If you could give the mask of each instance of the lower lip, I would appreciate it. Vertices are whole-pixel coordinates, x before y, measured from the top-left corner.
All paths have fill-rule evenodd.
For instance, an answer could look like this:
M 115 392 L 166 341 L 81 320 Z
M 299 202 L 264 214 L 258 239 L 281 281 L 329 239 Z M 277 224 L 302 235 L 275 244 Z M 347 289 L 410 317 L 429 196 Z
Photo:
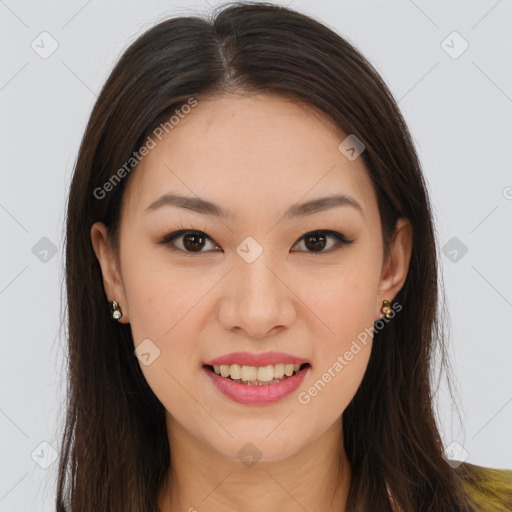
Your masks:
M 311 367 L 307 367 L 278 383 L 263 385 L 252 385 L 242 384 L 221 376 L 206 368 L 203 368 L 218 390 L 233 401 L 244 404 L 267 404 L 274 403 L 286 397 L 295 391 L 300 385 Z

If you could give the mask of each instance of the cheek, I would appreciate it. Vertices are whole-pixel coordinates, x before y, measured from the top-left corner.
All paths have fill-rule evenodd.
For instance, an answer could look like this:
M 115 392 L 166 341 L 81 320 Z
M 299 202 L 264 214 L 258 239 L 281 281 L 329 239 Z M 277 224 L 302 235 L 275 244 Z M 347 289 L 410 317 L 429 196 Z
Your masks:
M 342 282 L 339 288 L 328 288 L 324 294 L 315 299 L 318 307 L 315 311 L 328 328 L 322 329 L 322 334 L 315 337 L 314 358 L 316 365 L 304 385 L 304 391 L 298 395 L 298 402 L 325 427 L 338 418 L 351 401 L 358 389 L 366 371 L 372 348 L 373 309 L 375 296 L 364 287 L 351 289 L 349 280 Z
M 329 358 L 329 362 L 321 368 L 316 368 L 315 374 L 306 385 L 304 389 L 298 396 L 298 401 L 310 417 L 316 417 L 318 423 L 322 423 L 322 428 L 325 428 L 334 422 L 343 412 L 352 400 L 358 389 L 364 376 L 367 366 L 371 351 L 371 340 L 364 344 L 359 342 L 355 344 L 349 344 L 348 350 L 341 350 Z
M 173 410 L 190 399 L 180 384 L 190 379 L 191 372 L 196 364 L 199 370 L 200 353 L 198 343 L 201 326 L 198 316 L 201 306 L 199 300 L 211 284 L 205 282 L 197 286 L 191 286 L 191 282 L 198 282 L 192 276 L 186 277 L 186 269 L 177 269 L 165 264 L 165 258 L 156 259 L 149 250 L 145 251 L 141 248 L 133 248 L 126 242 L 126 256 L 122 263 L 124 285 L 129 309 L 130 326 L 135 347 L 139 356 L 139 362 L 143 375 L 155 394 L 168 410 Z
M 303 317 L 315 322 L 315 326 L 311 325 L 310 329 L 316 331 L 328 348 L 339 350 L 348 342 L 366 328 L 373 326 L 375 311 L 375 302 L 378 286 L 378 275 L 377 262 L 372 260 L 368 261 L 354 255 L 338 266 L 326 268 L 312 276 L 311 272 L 295 276 L 293 282 L 298 295 L 303 304 Z
M 375 301 L 379 275 L 375 260 L 364 261 L 361 257 L 359 261 L 348 264 L 335 273 L 331 271 L 328 277 L 317 279 L 317 286 L 311 286 L 311 278 L 300 284 L 305 304 L 311 309 L 308 315 L 316 325 L 309 328 L 315 333 L 314 359 L 317 363 L 305 386 L 304 391 L 298 398 L 299 403 L 311 412 L 317 411 L 326 425 L 340 415 L 350 402 L 357 391 L 366 370 L 371 352 Z
M 123 265 L 123 275 L 127 299 L 129 306 L 130 324 L 135 347 L 139 354 L 139 364 L 145 379 L 150 387 L 166 409 L 175 413 L 182 407 L 190 415 L 189 409 L 195 406 L 186 390 L 193 366 L 200 357 L 198 344 L 200 324 L 197 317 L 201 304 L 197 302 L 203 293 L 203 285 L 196 287 L 190 286 L 190 280 L 183 275 L 183 270 L 175 269 L 150 259 L 151 255 L 133 250 L 134 256 Z M 140 356 L 149 353 L 149 357 Z
M 123 278 L 129 310 L 130 323 L 135 344 L 146 338 L 153 338 L 169 346 L 174 338 L 173 334 L 180 329 L 182 323 L 186 322 L 187 315 L 197 301 L 199 292 L 204 285 L 192 286 L 190 280 L 186 277 L 187 270 L 182 268 L 173 268 L 171 264 L 166 264 L 165 256 L 162 252 L 135 246 L 127 240 L 125 252 L 126 256 L 123 262 Z

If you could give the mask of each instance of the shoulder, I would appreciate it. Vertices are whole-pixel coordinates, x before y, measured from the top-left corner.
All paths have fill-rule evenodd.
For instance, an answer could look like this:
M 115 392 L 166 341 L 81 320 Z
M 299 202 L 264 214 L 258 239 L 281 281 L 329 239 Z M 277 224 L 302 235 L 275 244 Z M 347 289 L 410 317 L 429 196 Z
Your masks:
M 468 463 L 461 463 L 455 470 L 462 482 L 463 487 L 473 502 L 478 512 L 508 512 L 512 511 L 512 470 L 489 468 Z

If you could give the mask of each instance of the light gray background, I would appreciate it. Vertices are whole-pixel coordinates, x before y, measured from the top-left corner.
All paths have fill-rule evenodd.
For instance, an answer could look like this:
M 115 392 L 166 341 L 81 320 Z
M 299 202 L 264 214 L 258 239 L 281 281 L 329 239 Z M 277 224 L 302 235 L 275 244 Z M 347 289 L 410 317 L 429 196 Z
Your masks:
M 450 317 L 450 354 L 458 385 L 463 427 L 452 412 L 444 382 L 439 391 L 440 419 L 446 447 L 457 441 L 467 452 L 468 461 L 484 466 L 512 468 L 512 393 L 511 378 L 512 258 L 512 122 L 512 0 L 434 2 L 405 0 L 363 2 L 295 0 L 290 5 L 316 17 L 352 41 L 377 68 L 397 99 L 413 134 L 433 201 Z M 74 0 L 69 2 L 0 0 L 0 79 L 1 145 L 0 220 L 1 232 L 0 307 L 2 323 L 0 417 L 0 512 L 52 511 L 57 463 L 51 464 L 53 448 L 58 449 L 59 425 L 63 418 L 65 337 L 60 333 L 63 234 L 65 199 L 80 140 L 94 101 L 114 62 L 135 37 L 166 16 L 210 10 L 207 3 L 178 1 L 124 1 Z M 58 42 L 58 49 L 45 60 L 31 48 L 32 41 L 48 50 L 51 42 L 38 36 L 45 30 Z M 454 236 L 467 247 L 467 254 L 458 253 L 457 261 L 443 248 Z M 451 32 L 456 31 L 470 46 L 455 59 L 446 52 L 459 52 L 464 42 Z M 43 253 L 54 243 L 57 253 Z

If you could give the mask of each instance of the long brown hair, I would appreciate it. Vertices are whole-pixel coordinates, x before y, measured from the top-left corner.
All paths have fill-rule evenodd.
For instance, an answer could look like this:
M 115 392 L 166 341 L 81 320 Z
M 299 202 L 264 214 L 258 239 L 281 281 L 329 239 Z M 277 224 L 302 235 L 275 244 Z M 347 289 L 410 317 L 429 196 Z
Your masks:
M 379 74 L 354 46 L 322 24 L 299 12 L 266 3 L 230 3 L 209 19 L 194 16 L 169 19 L 157 24 L 129 46 L 113 69 L 98 98 L 85 131 L 74 170 L 67 207 L 66 278 L 69 353 L 67 414 L 59 467 L 57 506 L 58 512 L 156 512 L 158 492 L 170 466 L 171 457 L 166 430 L 164 408 L 148 386 L 134 354 L 130 325 L 115 324 L 110 318 L 99 265 L 92 248 L 89 232 L 94 221 L 104 221 L 115 244 L 118 228 L 121 199 L 129 174 L 104 193 L 96 192 L 136 153 L 155 127 L 191 98 L 234 91 L 252 93 L 272 92 L 307 103 L 327 115 L 347 134 L 353 134 L 366 145 L 362 157 L 377 192 L 384 246 L 387 251 L 398 217 L 409 218 L 413 229 L 413 245 L 408 276 L 395 301 L 403 306 L 400 314 L 383 329 L 377 330 L 367 370 L 356 395 L 343 413 L 344 443 L 351 466 L 352 478 L 347 510 L 353 512 L 390 511 L 387 484 L 396 504 L 407 512 L 472 511 L 456 471 L 444 460 L 442 442 L 434 416 L 432 381 L 435 356 L 441 354 L 441 364 L 449 376 L 438 299 L 438 254 L 428 194 L 411 136 L 395 101 Z

